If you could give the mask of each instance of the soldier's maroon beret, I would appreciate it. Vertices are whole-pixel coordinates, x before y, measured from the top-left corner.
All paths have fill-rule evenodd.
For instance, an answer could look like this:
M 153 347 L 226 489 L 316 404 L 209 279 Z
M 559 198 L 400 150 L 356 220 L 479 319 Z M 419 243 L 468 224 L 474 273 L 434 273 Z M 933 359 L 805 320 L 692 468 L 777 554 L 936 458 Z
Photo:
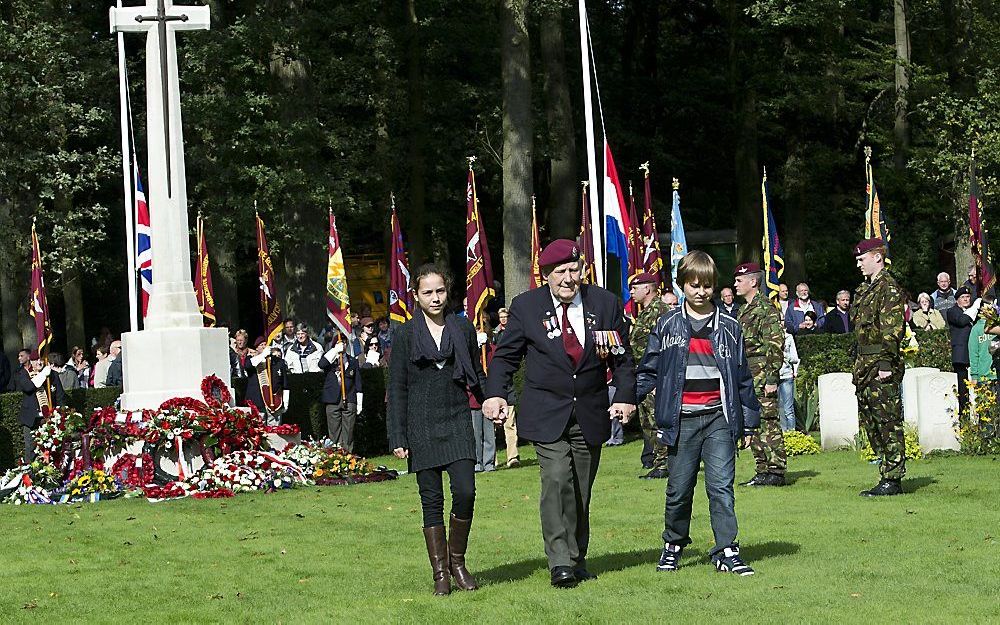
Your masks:
M 266 341 L 265 337 L 261 336 L 259 336 L 255 339 L 254 343 L 254 347 L 255 349 L 260 347 L 260 346 L 266 342 Z
M 540 267 L 549 267 L 580 259 L 580 249 L 576 242 L 566 239 L 557 239 L 548 244 L 539 255 L 538 262 Z
M 738 265 L 735 269 L 734 274 L 735 278 L 736 277 L 743 275 L 760 272 L 761 268 L 759 264 L 750 262 Z
M 880 238 L 870 238 L 860 242 L 854 247 L 854 256 L 860 256 L 872 250 L 880 247 L 884 247 L 884 241 Z
M 633 286 L 641 284 L 654 284 L 658 283 L 658 279 L 653 273 L 649 272 L 644 272 L 632 277 L 630 281 L 630 286 Z
M 30 360 L 38 360 L 40 359 L 40 355 L 38 351 L 36 350 L 30 352 L 29 357 Z

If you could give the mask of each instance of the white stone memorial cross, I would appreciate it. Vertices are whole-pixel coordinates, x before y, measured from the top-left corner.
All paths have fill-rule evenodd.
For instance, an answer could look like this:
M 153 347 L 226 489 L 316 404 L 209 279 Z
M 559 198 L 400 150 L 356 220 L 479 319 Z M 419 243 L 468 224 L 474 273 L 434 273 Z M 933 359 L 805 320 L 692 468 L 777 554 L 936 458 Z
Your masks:
M 148 160 L 148 198 L 151 209 L 151 226 L 156 263 L 153 278 L 153 286 L 144 327 L 148 329 L 171 327 L 200 327 L 202 323 L 191 280 L 190 255 L 182 129 L 175 31 L 206 29 L 210 27 L 210 12 L 208 6 L 175 6 L 172 0 L 147 0 L 147 5 L 110 9 L 111 32 L 144 32 L 146 36 L 146 80 Z

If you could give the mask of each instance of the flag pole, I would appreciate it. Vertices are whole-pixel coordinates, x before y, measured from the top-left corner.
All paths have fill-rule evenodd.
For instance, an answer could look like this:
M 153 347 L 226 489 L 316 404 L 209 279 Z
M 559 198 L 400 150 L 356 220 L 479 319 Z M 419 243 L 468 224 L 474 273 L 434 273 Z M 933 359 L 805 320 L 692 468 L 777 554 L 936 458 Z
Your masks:
M 137 273 L 136 267 L 134 221 L 135 214 L 131 160 L 130 121 L 130 111 L 127 90 L 127 80 L 123 32 L 117 31 L 117 42 L 121 119 L 122 169 L 124 192 L 124 210 L 126 230 L 126 247 L 130 329 L 133 333 L 138 330 L 138 307 L 136 283 Z M 117 5 L 120 10 L 122 1 L 118 0 Z
M 586 137 L 586 150 L 588 165 L 588 180 L 593 191 L 589 197 L 592 237 L 594 249 L 594 256 L 595 278 L 602 287 L 604 280 L 603 238 L 601 235 L 603 227 L 597 190 L 598 186 L 595 152 L 595 139 L 591 80 L 592 72 L 590 61 L 589 30 L 586 5 L 585 0 L 578 0 L 582 78 Z

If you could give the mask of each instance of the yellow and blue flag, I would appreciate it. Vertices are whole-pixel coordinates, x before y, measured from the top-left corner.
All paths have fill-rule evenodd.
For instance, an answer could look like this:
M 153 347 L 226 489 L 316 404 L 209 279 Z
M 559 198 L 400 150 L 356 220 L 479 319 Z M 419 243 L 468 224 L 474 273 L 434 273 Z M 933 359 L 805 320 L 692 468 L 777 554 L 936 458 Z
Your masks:
M 781 278 L 784 272 L 785 264 L 783 258 L 783 250 L 778 235 L 773 213 L 770 208 L 767 178 L 765 169 L 761 185 L 763 212 L 763 235 L 762 239 L 766 295 L 777 306 L 778 291 Z
M 677 271 L 680 261 L 688 252 L 684 228 L 680 210 L 679 180 L 674 177 L 672 187 L 671 242 L 670 253 L 672 288 L 679 300 L 683 300 L 683 292 L 677 282 Z

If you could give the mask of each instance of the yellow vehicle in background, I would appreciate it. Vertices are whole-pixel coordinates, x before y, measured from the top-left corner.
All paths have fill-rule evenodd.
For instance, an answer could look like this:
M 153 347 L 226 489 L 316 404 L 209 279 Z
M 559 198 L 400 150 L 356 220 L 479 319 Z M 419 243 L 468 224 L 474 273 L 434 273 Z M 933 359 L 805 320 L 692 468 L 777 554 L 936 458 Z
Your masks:
M 388 316 L 388 285 L 387 260 L 383 255 L 373 254 L 345 256 L 345 267 L 351 311 L 364 316 L 366 312 L 374 318 Z

